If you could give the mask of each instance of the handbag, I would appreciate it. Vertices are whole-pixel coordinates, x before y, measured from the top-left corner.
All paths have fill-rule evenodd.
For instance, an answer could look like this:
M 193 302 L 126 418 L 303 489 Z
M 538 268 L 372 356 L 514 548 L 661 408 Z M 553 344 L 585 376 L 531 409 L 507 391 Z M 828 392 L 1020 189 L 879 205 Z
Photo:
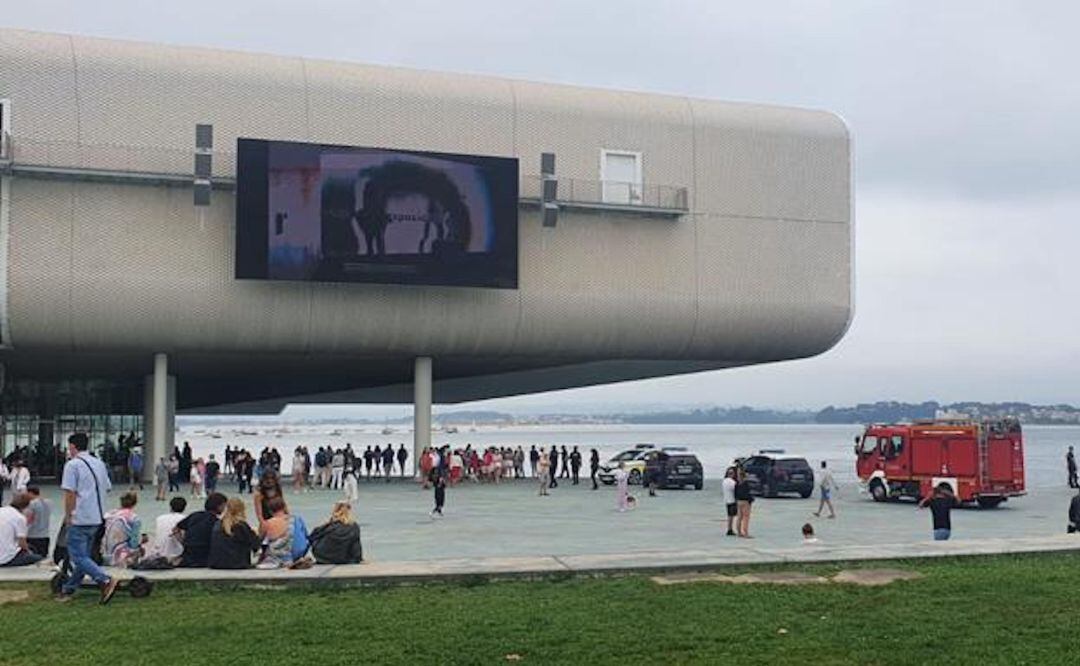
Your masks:
M 95 563 L 101 565 L 103 561 L 101 548 L 105 533 L 105 524 L 103 506 L 98 480 L 92 468 L 86 460 L 82 458 L 76 458 L 84 463 L 90 472 L 94 482 L 95 489 L 101 522 L 98 527 L 92 540 L 90 556 Z

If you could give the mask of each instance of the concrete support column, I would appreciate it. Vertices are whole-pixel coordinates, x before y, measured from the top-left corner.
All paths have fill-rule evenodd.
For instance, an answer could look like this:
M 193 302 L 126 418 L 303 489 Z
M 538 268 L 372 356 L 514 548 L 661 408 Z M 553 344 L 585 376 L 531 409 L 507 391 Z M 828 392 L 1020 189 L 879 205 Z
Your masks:
M 154 357 L 154 373 L 145 378 L 144 405 L 144 431 L 145 453 L 144 478 L 150 481 L 159 458 L 167 458 L 174 446 L 176 401 L 175 378 L 168 375 L 168 356 L 164 353 L 157 353 Z
M 413 457 L 414 473 L 419 470 L 420 453 L 431 445 L 432 397 L 432 357 L 416 357 L 414 364 L 414 446 Z

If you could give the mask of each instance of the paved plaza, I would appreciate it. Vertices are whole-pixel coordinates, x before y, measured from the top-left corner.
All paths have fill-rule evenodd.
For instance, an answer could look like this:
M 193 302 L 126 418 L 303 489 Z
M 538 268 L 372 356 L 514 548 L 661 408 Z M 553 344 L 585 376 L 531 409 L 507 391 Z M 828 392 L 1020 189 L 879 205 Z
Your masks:
M 244 577 L 421 577 L 483 573 L 518 573 L 705 566 L 740 563 L 865 559 L 1080 548 L 1080 537 L 1064 536 L 1069 489 L 1040 489 L 993 510 L 963 509 L 953 512 L 953 541 L 945 544 L 930 542 L 930 514 L 909 502 L 876 504 L 853 486 L 842 488 L 837 501 L 838 519 L 813 518 L 818 501 L 795 498 L 759 499 L 754 502 L 750 541 L 726 536 L 718 481 L 708 482 L 704 491 L 661 491 L 655 499 L 634 487 L 638 508 L 623 514 L 615 510 L 615 489 L 604 486 L 594 492 L 586 482 L 574 487 L 564 480 L 548 497 L 539 497 L 533 481 L 518 481 L 492 485 L 466 484 L 449 488 L 445 517 L 430 518 L 432 495 L 411 481 L 363 482 L 358 507 L 366 564 L 347 567 L 322 567 L 295 572 L 239 572 Z M 339 492 L 319 490 L 298 494 L 287 491 L 288 504 L 313 527 L 325 519 Z M 147 489 L 141 493 L 138 509 L 145 529 L 152 529 L 154 517 L 167 508 Z M 48 571 L 32 568 L 0 571 L 0 580 L 43 579 Z M 165 573 L 177 578 L 236 578 L 237 572 L 186 571 Z M 805 521 L 813 523 L 822 543 L 812 546 L 801 544 L 800 528 Z M 56 487 L 44 490 L 59 515 L 60 493 Z M 117 502 L 119 488 L 109 496 L 110 505 Z M 231 483 L 219 489 L 236 490 Z

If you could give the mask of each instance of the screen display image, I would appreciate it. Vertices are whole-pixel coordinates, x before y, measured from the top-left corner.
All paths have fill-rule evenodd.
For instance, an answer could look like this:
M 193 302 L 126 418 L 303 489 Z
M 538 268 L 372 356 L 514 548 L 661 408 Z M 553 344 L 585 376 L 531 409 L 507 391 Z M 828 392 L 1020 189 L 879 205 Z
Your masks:
M 518 168 L 517 158 L 506 158 L 239 139 L 237 165 L 237 278 L 387 283 L 516 288 L 518 268 L 517 226 Z

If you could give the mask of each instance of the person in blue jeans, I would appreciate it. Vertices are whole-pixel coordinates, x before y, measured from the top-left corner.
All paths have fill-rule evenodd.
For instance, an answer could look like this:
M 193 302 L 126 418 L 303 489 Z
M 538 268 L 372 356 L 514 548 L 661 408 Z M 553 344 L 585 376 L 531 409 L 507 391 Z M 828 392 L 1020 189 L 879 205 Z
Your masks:
M 948 540 L 951 535 L 951 525 L 950 512 L 953 507 L 959 504 L 953 492 L 952 486 L 946 482 L 941 482 L 934 489 L 930 497 L 924 498 L 919 504 L 920 508 L 929 506 L 932 514 L 933 534 L 934 541 L 941 541 Z
M 100 604 L 107 604 L 114 595 L 119 581 L 107 575 L 94 561 L 91 555 L 98 534 L 104 522 L 104 496 L 111 488 L 106 467 L 101 460 L 88 453 L 89 442 L 86 433 L 74 433 L 68 439 L 68 459 L 63 469 L 61 486 L 64 497 L 64 519 L 67 526 L 67 545 L 72 568 L 71 575 L 63 584 L 57 599 L 62 602 L 71 600 L 85 578 L 88 574 L 100 588 Z

